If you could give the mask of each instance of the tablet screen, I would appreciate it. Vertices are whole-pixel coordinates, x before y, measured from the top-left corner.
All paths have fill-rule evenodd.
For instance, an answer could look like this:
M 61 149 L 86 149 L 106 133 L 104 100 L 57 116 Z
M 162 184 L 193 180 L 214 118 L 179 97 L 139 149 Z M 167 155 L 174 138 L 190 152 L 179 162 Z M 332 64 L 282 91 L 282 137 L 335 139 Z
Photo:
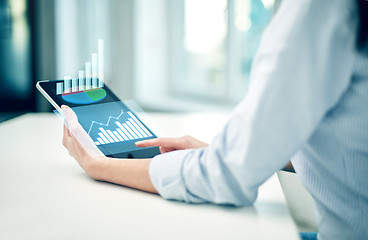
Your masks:
M 120 157 L 126 157 L 126 155 L 121 155 L 122 152 L 133 152 L 137 155 L 138 151 L 142 151 L 142 148 L 138 148 L 135 144 L 135 142 L 146 139 L 156 138 L 155 134 L 142 122 L 132 110 L 128 107 L 106 86 L 87 90 L 63 91 L 60 94 L 60 89 L 57 89 L 57 84 L 64 82 L 62 81 L 55 81 L 39 82 L 40 86 L 54 101 L 58 106 L 67 105 L 73 109 L 77 116 L 79 122 L 95 143 L 98 148 L 107 156 L 113 156 L 117 154 Z M 159 153 L 156 147 L 152 156 Z M 142 157 L 146 157 L 139 154 Z

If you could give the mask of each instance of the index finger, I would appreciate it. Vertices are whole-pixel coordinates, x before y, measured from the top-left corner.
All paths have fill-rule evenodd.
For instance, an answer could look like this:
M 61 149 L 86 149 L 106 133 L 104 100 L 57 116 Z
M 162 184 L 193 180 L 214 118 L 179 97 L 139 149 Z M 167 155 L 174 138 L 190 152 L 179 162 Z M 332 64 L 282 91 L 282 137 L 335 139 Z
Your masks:
M 155 147 L 159 146 L 164 147 L 176 147 L 178 144 L 178 140 L 174 138 L 153 138 L 155 139 L 150 139 L 136 142 L 135 144 L 139 147 Z
M 75 131 L 80 130 L 81 127 L 79 123 L 78 118 L 76 114 L 73 110 L 73 109 L 65 105 L 62 105 L 61 107 L 63 111 L 66 122 L 66 127 L 67 125 L 68 130 L 74 134 L 75 134 Z

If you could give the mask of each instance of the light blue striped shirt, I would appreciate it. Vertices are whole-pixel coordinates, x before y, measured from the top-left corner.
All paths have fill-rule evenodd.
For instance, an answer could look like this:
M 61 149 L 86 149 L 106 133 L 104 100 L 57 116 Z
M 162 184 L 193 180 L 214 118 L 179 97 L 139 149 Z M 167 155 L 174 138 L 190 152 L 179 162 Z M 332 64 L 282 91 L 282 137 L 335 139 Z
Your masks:
M 153 184 L 164 198 L 197 203 L 206 202 L 246 205 L 252 204 L 256 200 L 258 187 L 291 159 L 294 166 L 303 183 L 315 200 L 317 222 L 319 230 L 318 239 L 368 239 L 368 57 L 356 49 L 356 41 L 358 21 L 358 12 L 355 0 L 284 0 L 262 38 L 259 51 L 253 63 L 249 93 L 237 107 L 223 129 L 215 138 L 209 147 L 201 149 L 177 151 L 157 156 L 151 161 L 150 174 Z

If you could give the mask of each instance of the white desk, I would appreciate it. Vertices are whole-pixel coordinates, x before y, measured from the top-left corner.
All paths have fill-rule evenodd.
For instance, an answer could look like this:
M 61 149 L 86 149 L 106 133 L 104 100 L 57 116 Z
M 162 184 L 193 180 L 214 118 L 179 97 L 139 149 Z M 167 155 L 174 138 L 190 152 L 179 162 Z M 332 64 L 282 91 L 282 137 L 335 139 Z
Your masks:
M 261 187 L 259 197 L 254 207 L 236 208 L 203 204 L 197 205 L 165 200 L 157 195 L 142 192 L 117 185 L 96 181 L 87 176 L 61 145 L 62 130 L 60 121 L 52 114 L 27 114 L 0 125 L 0 239 L 147 239 L 298 239 L 297 230 L 288 212 L 277 178 L 273 177 Z M 151 114 L 151 118 L 156 121 L 156 125 L 165 130 L 162 134 L 174 136 L 188 133 L 207 141 L 213 137 L 226 119 L 225 115 L 215 114 Z

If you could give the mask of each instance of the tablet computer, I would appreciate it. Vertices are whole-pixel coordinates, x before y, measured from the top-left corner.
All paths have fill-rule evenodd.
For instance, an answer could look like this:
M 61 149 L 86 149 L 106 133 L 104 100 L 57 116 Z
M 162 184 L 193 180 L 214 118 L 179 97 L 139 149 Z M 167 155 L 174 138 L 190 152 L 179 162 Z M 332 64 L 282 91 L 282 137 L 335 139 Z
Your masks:
M 138 116 L 105 85 L 99 87 L 95 86 L 78 86 L 77 84 L 67 83 L 66 80 L 45 80 L 37 82 L 36 87 L 49 102 L 55 107 L 58 112 L 62 113 L 61 106 L 68 105 L 76 114 L 81 125 L 97 146 L 105 156 L 119 158 L 150 158 L 160 153 L 159 148 L 155 147 L 144 148 L 140 148 L 135 145 L 135 142 L 158 137 L 140 120 Z

